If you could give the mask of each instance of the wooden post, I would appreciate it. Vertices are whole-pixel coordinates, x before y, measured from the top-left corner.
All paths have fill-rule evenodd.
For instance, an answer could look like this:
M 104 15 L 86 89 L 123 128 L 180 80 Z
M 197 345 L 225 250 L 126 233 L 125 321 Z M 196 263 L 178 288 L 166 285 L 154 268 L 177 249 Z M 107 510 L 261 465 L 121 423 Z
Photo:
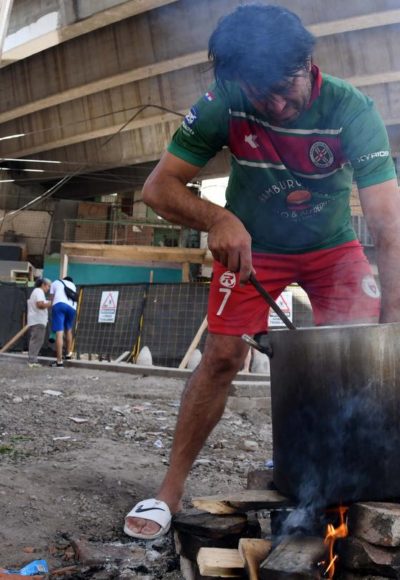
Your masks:
M 188 362 L 191 355 L 197 347 L 200 341 L 202 336 L 208 325 L 207 317 L 205 317 L 200 326 L 187 351 L 182 360 L 178 368 L 182 369 L 186 368 Z
M 189 282 L 190 274 L 190 263 L 188 262 L 184 262 L 182 265 L 182 282 Z
M 60 278 L 63 279 L 66 275 L 67 277 L 68 265 L 68 254 L 65 250 L 62 243 L 61 247 L 60 260 Z
M 27 331 L 29 327 L 30 326 L 26 325 L 13 337 L 0 349 L 0 353 L 4 353 L 5 352 L 23 336 Z

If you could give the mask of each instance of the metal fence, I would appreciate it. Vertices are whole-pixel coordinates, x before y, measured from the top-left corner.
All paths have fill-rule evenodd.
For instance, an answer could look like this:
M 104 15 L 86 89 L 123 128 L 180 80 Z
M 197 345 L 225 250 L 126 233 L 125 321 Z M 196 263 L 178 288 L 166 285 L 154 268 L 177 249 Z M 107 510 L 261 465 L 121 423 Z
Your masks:
M 66 219 L 64 222 L 64 242 L 71 242 L 94 243 L 103 243 L 117 245 L 134 245 L 165 246 L 169 247 L 182 246 L 184 231 L 181 226 L 176 225 L 161 221 L 152 222 L 129 219 L 119 220 L 83 219 Z
M 163 366 L 178 366 L 184 356 L 206 313 L 207 307 L 208 283 L 187 283 L 185 284 L 144 284 L 87 286 L 81 288 L 77 314 L 74 349 L 79 357 L 96 355 L 101 358 L 111 360 L 117 358 L 125 352 L 130 352 L 129 359 L 134 361 L 143 346 L 148 346 L 152 355 L 153 364 Z M 110 296 L 114 301 L 115 306 L 112 317 L 108 320 L 102 319 L 102 310 Z

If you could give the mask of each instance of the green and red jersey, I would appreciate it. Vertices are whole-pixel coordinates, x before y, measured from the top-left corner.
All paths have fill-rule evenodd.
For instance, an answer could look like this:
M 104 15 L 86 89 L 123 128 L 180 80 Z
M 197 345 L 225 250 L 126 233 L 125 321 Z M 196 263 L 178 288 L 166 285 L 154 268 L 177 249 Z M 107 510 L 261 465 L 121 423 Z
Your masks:
M 315 81 L 309 106 L 296 121 L 285 127 L 274 126 L 252 106 L 238 85 L 233 83 L 215 84 L 192 108 L 175 134 L 168 149 L 170 153 L 194 165 L 202 167 L 223 147 L 229 147 L 232 157 L 231 173 L 226 193 L 226 207 L 241 219 L 252 238 L 254 251 L 281 253 L 300 253 L 333 247 L 357 238 L 351 224 L 349 203 L 353 178 L 360 189 L 395 178 L 395 171 L 383 122 L 370 99 L 344 81 L 321 73 L 313 66 Z

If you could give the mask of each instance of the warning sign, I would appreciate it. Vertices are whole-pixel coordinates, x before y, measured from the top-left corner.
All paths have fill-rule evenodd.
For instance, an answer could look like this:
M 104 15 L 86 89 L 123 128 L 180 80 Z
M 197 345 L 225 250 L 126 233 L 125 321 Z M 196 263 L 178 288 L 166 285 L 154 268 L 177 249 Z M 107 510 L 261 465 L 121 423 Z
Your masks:
M 291 322 L 293 320 L 292 292 L 283 292 L 276 301 L 278 305 Z M 268 323 L 268 327 L 284 327 L 285 324 L 274 311 L 270 308 Z
M 119 291 L 103 291 L 102 294 L 100 304 L 98 322 L 101 323 L 114 323 L 115 321 L 118 301 Z

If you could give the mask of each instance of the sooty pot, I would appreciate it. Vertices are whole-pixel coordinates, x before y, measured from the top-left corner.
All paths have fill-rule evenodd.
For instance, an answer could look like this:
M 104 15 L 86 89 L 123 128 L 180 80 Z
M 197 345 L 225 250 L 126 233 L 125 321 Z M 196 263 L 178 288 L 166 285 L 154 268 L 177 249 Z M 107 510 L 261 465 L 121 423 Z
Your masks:
M 281 492 L 304 504 L 330 505 L 362 500 L 387 500 L 400 498 L 400 323 L 325 327 L 294 330 L 274 330 L 269 335 L 273 351 L 271 362 L 271 391 L 274 458 L 274 483 Z

